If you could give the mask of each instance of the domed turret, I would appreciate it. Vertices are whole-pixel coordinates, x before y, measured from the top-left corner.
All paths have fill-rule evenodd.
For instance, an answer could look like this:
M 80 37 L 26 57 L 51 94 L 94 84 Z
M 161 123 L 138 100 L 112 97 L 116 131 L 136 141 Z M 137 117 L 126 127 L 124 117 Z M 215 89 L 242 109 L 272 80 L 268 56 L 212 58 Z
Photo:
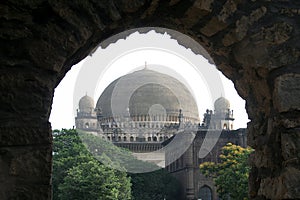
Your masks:
M 94 109 L 94 100 L 90 97 L 86 95 L 80 99 L 79 104 L 79 111 L 82 113 L 91 113 Z
M 75 122 L 76 128 L 90 132 L 95 134 L 97 131 L 97 119 L 96 114 L 94 110 L 94 102 L 92 98 L 86 95 L 82 97 L 79 102 L 79 110 L 77 110 L 77 117 L 75 118 Z
M 215 111 L 218 113 L 222 112 L 223 113 L 228 111 L 229 109 L 230 111 L 230 104 L 229 100 L 225 99 L 227 98 L 221 97 L 217 99 L 214 104 Z

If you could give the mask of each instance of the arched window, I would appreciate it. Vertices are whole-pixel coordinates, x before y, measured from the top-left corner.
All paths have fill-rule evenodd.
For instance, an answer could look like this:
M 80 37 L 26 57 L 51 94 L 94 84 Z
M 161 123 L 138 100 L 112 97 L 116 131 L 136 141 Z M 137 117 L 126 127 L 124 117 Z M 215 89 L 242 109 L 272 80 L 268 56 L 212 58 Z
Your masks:
M 109 135 L 107 138 L 109 141 L 111 140 Z
M 151 137 L 148 137 L 147 141 L 151 141 Z
M 206 200 L 212 200 L 212 192 L 211 188 L 205 185 L 206 186 L 201 187 L 199 191 L 199 196 L 198 194 L 199 198 L 197 199 Z
M 159 138 L 159 141 L 163 141 L 163 137 L 161 135 Z
M 157 142 L 155 141 L 157 141 L 157 137 L 155 135 L 153 138 L 153 141 Z
M 127 139 L 125 135 L 123 138 L 123 141 L 127 141 Z
M 224 122 L 223 129 L 227 130 L 228 128 L 227 129 L 227 124 L 225 123 Z
M 134 142 L 134 139 L 132 135 L 130 138 L 131 143 L 133 140 Z
M 85 128 L 89 128 L 89 123 L 87 123 L 89 122 L 85 123 Z

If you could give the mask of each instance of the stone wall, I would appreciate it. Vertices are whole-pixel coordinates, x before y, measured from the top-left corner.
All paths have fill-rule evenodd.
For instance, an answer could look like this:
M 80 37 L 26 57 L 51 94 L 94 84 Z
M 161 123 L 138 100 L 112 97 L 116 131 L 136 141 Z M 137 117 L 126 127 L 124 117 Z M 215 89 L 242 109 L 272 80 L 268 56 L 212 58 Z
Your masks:
M 298 1 L 274 0 L 251 1 L 241 0 L 172 0 L 168 1 L 126 0 L 95 1 L 89 0 L 79 1 L 51 1 L 41 0 L 23 1 L 7 0 L 0 3 L 1 18 L 0 35 L 1 46 L 0 51 L 0 156 L 0 189 L 0 199 L 51 199 L 51 129 L 48 120 L 51 107 L 54 89 L 70 68 L 86 56 L 103 40 L 124 30 L 145 26 L 158 26 L 177 30 L 192 37 L 206 49 L 220 70 L 233 81 L 240 96 L 246 100 L 248 114 L 251 121 L 248 125 L 249 132 L 248 143 L 257 150 L 250 160 L 253 167 L 250 177 L 250 199 L 267 199 L 300 198 L 300 143 L 299 130 L 300 86 L 299 82 L 300 28 L 300 5 Z M 178 39 L 180 44 L 188 46 L 185 42 Z

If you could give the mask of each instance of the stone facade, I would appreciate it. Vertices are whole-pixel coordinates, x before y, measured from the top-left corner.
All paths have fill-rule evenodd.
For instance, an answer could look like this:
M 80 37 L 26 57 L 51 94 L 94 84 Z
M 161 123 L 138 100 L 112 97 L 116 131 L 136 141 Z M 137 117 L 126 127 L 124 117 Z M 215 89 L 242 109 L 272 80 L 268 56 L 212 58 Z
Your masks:
M 299 103 L 300 96 L 299 71 L 300 7 L 298 1 L 274 0 L 253 1 L 213 0 L 196 0 L 192 1 L 176 0 L 167 1 L 125 0 L 99 1 L 17 1 L 8 0 L 0 3 L 1 16 L 0 99 L 1 104 L 0 113 L 1 128 L 0 126 L 1 199 L 51 199 L 51 157 L 52 147 L 51 126 L 48 122 L 54 90 L 69 69 L 85 57 L 103 40 L 122 31 L 143 26 L 154 27 L 163 27 L 179 31 L 190 36 L 207 50 L 219 70 L 233 82 L 240 96 L 246 100 L 247 111 L 251 122 L 248 123 L 248 144 L 256 149 L 251 161 L 252 169 L 249 182 L 249 191 L 250 199 L 300 199 L 300 184 Z M 173 36 L 179 43 L 192 49 L 196 53 L 200 52 L 174 35 Z M 26 160 L 28 167 L 15 164 Z
M 94 106 L 94 102 L 92 98 L 86 95 L 80 99 L 79 105 L 79 109 L 77 109 L 77 115 L 75 119 L 75 124 L 76 128 L 83 130 L 87 130 L 92 133 L 96 133 L 97 132 L 98 124 L 97 117 Z
M 200 174 L 199 165 L 204 162 L 219 162 L 219 156 L 221 152 L 221 148 L 230 142 L 243 147 L 247 147 L 246 129 L 233 130 L 233 110 L 230 109 L 230 102 L 223 97 L 218 98 L 214 104 L 214 111 L 207 109 L 202 122 L 193 127 L 189 116 L 184 116 L 181 109 L 178 114 L 171 109 L 170 103 L 175 105 L 173 109 L 178 110 L 177 99 L 169 99 L 170 97 L 164 90 L 156 91 L 154 87 L 138 90 L 139 96 L 148 98 L 133 98 L 134 104 L 125 111 L 123 116 L 114 117 L 111 106 L 112 98 L 112 90 L 117 81 L 114 81 L 105 89 L 98 100 L 96 108 L 94 108 L 94 102 L 92 98 L 86 95 L 81 98 L 79 102 L 79 108 L 75 118 L 76 128 L 96 135 L 105 140 L 111 141 L 115 145 L 130 150 L 137 159 L 154 163 L 159 166 L 165 168 L 175 177 L 181 182 L 181 196 L 176 199 L 181 200 L 192 200 L 196 199 L 209 200 L 217 200 L 218 196 L 212 179 Z M 174 161 L 171 159 L 177 154 L 171 146 L 171 151 L 166 148 L 175 138 L 178 132 L 184 137 L 189 137 L 196 130 L 196 134 L 192 142 L 178 159 Z M 142 74 L 144 84 L 145 77 L 150 75 L 155 77 L 159 84 L 159 79 L 163 79 L 164 81 L 173 82 L 173 78 L 153 71 L 146 70 L 142 70 L 126 75 L 122 78 L 127 80 L 122 84 L 127 86 L 134 80 L 138 79 L 137 74 Z M 202 146 L 207 135 L 214 137 L 218 140 L 212 149 L 204 149 L 207 153 L 206 157 L 201 158 L 199 153 Z M 163 104 L 167 100 L 169 103 L 165 109 L 169 111 L 163 116 L 159 113 L 148 111 L 152 104 L 159 103 Z M 193 110 L 198 110 L 195 104 L 193 107 L 188 101 L 183 107 Z M 177 83 L 176 86 L 177 91 L 182 91 L 180 87 L 184 87 Z M 185 131 L 180 133 L 179 128 Z M 188 93 L 188 98 L 193 98 Z M 182 146 L 184 141 L 179 141 Z M 181 148 L 176 145 L 175 149 Z M 121 88 L 123 93 L 125 89 Z M 191 112 L 183 112 L 186 114 Z
M 197 133 L 196 136 L 188 150 L 178 159 L 174 162 L 167 166 L 166 169 L 176 178 L 181 182 L 182 187 L 181 196 L 178 200 L 193 200 L 195 199 L 210 200 L 208 199 L 215 200 L 219 199 L 216 190 L 215 186 L 212 179 L 201 174 L 199 169 L 199 165 L 204 162 L 219 162 L 219 156 L 221 152 L 221 148 L 225 146 L 229 142 L 243 147 L 247 147 L 247 136 L 246 129 L 228 130 L 222 130 L 218 141 L 211 151 L 206 152 L 209 154 L 203 158 L 199 158 L 199 152 L 204 139 L 207 134 L 214 134 L 221 130 L 205 129 L 201 128 Z M 167 160 L 168 155 L 166 155 Z
M 193 97 L 187 88 L 179 81 L 175 78 L 159 72 L 147 69 L 143 69 L 128 74 L 121 77 L 109 84 L 102 93 L 97 102 L 96 107 L 92 98 L 86 95 L 81 98 L 79 102 L 79 107 L 75 120 L 76 128 L 97 134 L 104 139 L 120 144 L 131 142 L 143 144 L 143 142 L 152 143 L 161 143 L 173 136 L 178 129 L 180 122 L 189 124 L 194 127 L 198 127 L 200 122 L 197 105 Z M 146 151 L 141 147 L 134 147 L 139 151 Z

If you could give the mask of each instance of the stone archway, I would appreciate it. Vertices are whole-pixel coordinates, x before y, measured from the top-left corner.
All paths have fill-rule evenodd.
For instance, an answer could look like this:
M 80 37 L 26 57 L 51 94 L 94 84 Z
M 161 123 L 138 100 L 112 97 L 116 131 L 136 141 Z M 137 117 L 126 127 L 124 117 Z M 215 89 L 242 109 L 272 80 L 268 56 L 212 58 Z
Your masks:
M 206 185 L 202 186 L 199 190 L 199 192 L 198 199 L 205 200 L 211 200 L 213 199 L 213 195 L 212 190 L 209 186 Z
M 299 186 L 300 179 L 299 154 L 300 150 L 299 131 L 300 77 L 298 68 L 300 51 L 299 43 L 300 35 L 299 13 L 300 5 L 295 1 L 264 1 L 204 0 L 187 1 L 183 0 L 158 1 L 134 0 L 55 2 L 46 0 L 21 2 L 9 0 L 1 3 L 1 30 L 0 34 L 1 46 L 0 100 L 1 104 L 0 153 L 1 172 L 0 199 L 51 199 L 51 127 L 48 121 L 54 89 L 70 68 L 86 56 L 103 40 L 114 34 L 133 28 L 144 26 L 152 26 L 170 28 L 191 36 L 209 52 L 217 66 L 225 75 L 233 81 L 238 92 L 247 102 L 247 111 L 251 121 L 248 125 L 249 134 L 248 143 L 257 150 L 251 160 L 253 168 L 250 177 L 250 199 L 263 199 L 300 198 Z

